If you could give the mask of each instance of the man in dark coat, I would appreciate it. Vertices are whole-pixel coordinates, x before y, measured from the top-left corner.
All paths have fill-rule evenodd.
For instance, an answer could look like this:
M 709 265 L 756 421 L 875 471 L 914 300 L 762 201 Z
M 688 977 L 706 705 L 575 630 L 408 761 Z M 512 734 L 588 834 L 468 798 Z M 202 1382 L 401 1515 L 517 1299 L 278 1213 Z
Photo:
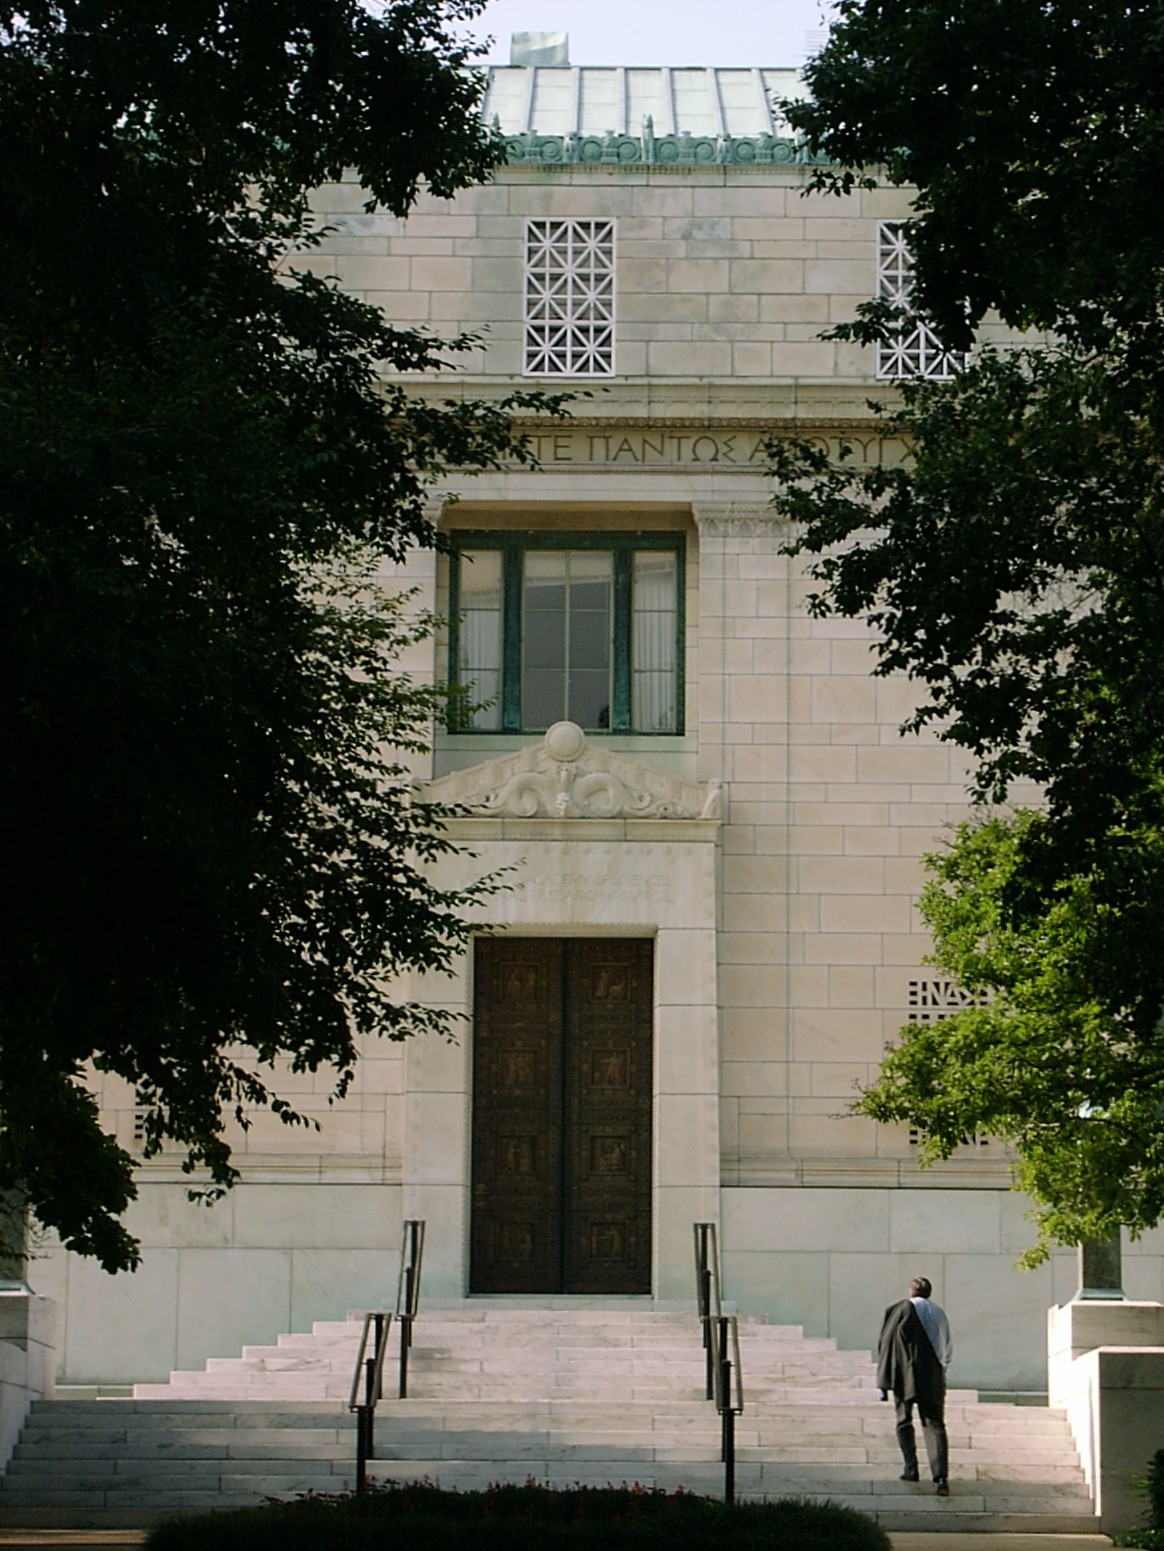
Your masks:
M 910 1285 L 910 1296 L 886 1309 L 878 1345 L 877 1383 L 884 1401 L 892 1391 L 895 1403 L 897 1436 L 904 1464 L 901 1480 L 919 1481 L 918 1457 L 912 1415 L 915 1404 L 921 1424 L 931 1473 L 939 1496 L 948 1496 L 948 1447 L 944 1416 L 946 1382 L 945 1373 L 953 1354 L 947 1315 L 930 1297 L 933 1288 L 927 1278 L 915 1278 Z

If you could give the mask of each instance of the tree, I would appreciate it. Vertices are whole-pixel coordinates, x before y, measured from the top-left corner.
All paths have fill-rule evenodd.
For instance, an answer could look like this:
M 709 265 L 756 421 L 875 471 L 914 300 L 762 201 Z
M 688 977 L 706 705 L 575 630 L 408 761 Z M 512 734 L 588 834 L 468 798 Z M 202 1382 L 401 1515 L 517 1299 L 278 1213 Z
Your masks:
M 317 239 L 308 205 L 313 188 L 354 168 L 374 206 L 404 215 L 423 184 L 442 197 L 485 175 L 501 153 L 477 121 L 479 85 L 454 25 L 479 9 L 474 0 L 395 0 L 376 15 L 353 0 L 38 0 L 0 7 L 0 420 L 0 816 L 7 906 L 0 946 L 0 1190 L 14 1190 L 68 1245 L 112 1270 L 134 1266 L 138 1249 L 119 1218 L 134 1194 L 133 1161 L 104 1130 L 85 1075 L 92 1067 L 133 1083 L 147 1112 L 147 1153 L 174 1139 L 213 1188 L 234 1179 L 223 1118 L 266 1103 L 289 1124 L 300 1118 L 272 1084 L 273 1069 L 335 1069 L 337 1094 L 350 1084 L 360 1036 L 442 1027 L 439 1015 L 395 1000 L 388 982 L 401 968 L 445 968 L 465 938 L 464 911 L 476 892 L 442 893 L 425 878 L 425 864 L 446 847 L 438 813 L 410 800 L 398 752 L 421 745 L 439 696 L 399 674 L 393 657 L 431 623 L 374 587 L 375 561 L 433 541 L 424 492 L 442 472 L 528 456 L 509 414 L 525 397 L 493 405 L 423 401 L 406 393 L 399 374 L 439 370 L 465 345 L 406 331 L 296 265 Z
M 1039 1259 L 1049 1244 L 1150 1227 L 1164 1214 L 1164 963 L 1155 948 L 1164 900 L 1164 701 L 1158 655 L 1164 624 L 1164 371 L 1160 221 L 1149 158 L 1164 128 L 1164 7 L 1154 2 L 1105 6 L 1077 0 L 892 4 L 885 0 L 847 0 L 829 44 L 808 69 L 814 101 L 788 110 L 814 147 L 835 159 L 817 182 L 842 194 L 882 177 L 917 187 L 910 233 L 917 262 L 914 301 L 952 346 L 964 347 L 990 307 L 1012 326 L 1049 330 L 1048 340 L 1007 351 L 980 349 L 953 383 L 911 382 L 883 413 L 910 450 L 905 463 L 862 472 L 801 445 L 778 453 L 779 508 L 799 525 L 789 551 L 813 555 L 817 612 L 869 617 L 878 635 L 879 672 L 905 673 L 919 684 L 920 706 L 909 727 L 929 726 L 972 756 L 978 816 L 960 827 L 947 851 L 932 857 L 921 910 L 935 937 L 934 961 L 958 978 L 975 1003 L 935 1027 L 909 1027 L 857 1107 L 874 1118 L 917 1125 L 928 1157 L 947 1156 L 968 1133 L 989 1132 L 1015 1144 L 1018 1182 L 1035 1198 Z M 870 307 L 844 332 L 867 341 L 895 324 L 885 308 Z M 1017 779 L 1038 782 L 1044 803 L 1034 812 L 1003 807 Z
M 843 193 L 883 178 L 916 190 L 913 239 L 918 302 L 952 346 L 962 349 L 988 309 L 1019 327 L 1115 329 L 1156 319 L 1164 212 L 1146 193 L 1155 186 L 1164 111 L 1164 15 L 1157 0 L 913 0 L 840 0 L 838 25 L 806 70 L 811 99 L 785 105 L 791 122 L 836 165 L 821 169 L 819 184 Z

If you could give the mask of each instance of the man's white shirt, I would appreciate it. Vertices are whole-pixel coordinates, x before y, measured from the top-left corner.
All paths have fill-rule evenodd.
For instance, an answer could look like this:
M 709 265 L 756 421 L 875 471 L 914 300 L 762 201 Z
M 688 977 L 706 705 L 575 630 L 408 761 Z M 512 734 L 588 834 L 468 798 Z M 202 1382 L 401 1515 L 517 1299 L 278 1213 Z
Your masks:
M 914 1306 L 928 1338 L 944 1370 L 948 1368 L 952 1359 L 953 1347 L 950 1329 L 947 1317 L 943 1309 L 933 1301 L 922 1297 L 912 1297 L 910 1301 Z

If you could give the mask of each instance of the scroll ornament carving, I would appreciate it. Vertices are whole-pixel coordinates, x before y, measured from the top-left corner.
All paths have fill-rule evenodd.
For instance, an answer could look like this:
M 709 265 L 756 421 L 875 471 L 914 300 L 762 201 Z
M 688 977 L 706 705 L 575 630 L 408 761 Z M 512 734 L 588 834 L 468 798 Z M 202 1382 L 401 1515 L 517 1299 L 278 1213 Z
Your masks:
M 429 785 L 428 795 L 455 803 L 468 813 L 522 818 L 583 819 L 637 818 L 718 819 L 722 816 L 722 788 L 718 780 L 701 785 L 681 781 L 593 747 L 580 727 L 571 722 L 558 722 L 548 730 L 541 744 Z

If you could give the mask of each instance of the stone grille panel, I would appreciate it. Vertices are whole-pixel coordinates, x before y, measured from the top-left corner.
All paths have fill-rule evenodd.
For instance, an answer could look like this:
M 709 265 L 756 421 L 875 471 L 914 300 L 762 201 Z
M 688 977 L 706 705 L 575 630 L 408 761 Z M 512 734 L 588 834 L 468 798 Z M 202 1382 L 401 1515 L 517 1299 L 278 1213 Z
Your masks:
M 614 372 L 615 224 L 612 220 L 566 220 L 528 220 L 525 235 L 525 303 L 524 370 L 527 375 L 611 376 Z
M 965 365 L 965 355 L 948 351 L 928 323 L 916 316 L 909 316 L 876 347 L 876 376 L 881 379 L 899 380 L 919 377 L 931 380 L 949 380 Z M 905 222 L 883 222 L 878 228 L 877 298 L 901 308 L 909 309 L 913 291 L 913 261 Z
M 969 992 L 951 980 L 917 978 L 907 982 L 908 1009 L 905 1021 L 913 1023 L 936 1023 L 965 1007 L 985 1004 L 988 999 L 986 995 Z M 977 1134 L 965 1138 L 965 1146 L 989 1146 L 990 1138 L 985 1135 Z M 908 1138 L 910 1146 L 920 1146 L 921 1134 L 917 1128 L 909 1127 Z

